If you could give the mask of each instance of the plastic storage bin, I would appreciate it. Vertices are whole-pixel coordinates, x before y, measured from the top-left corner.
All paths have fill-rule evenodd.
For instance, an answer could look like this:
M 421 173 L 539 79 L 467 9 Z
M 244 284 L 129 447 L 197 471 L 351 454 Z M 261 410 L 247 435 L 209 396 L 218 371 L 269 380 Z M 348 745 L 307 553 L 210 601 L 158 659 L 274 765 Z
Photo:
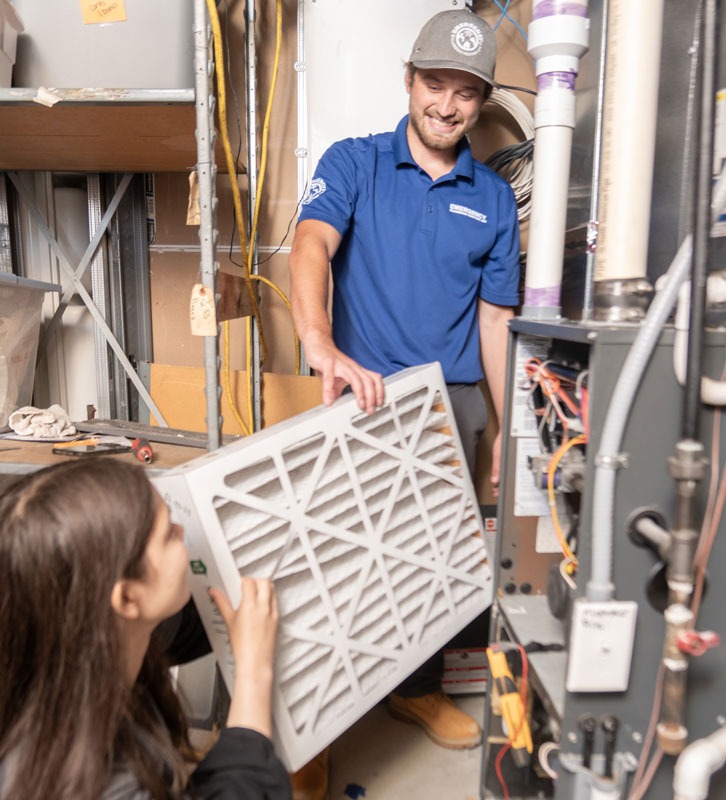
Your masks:
M 9 88 L 12 83 L 13 66 L 16 60 L 17 36 L 23 29 L 23 25 L 17 13 L 8 0 L 0 0 L 0 88 Z
M 60 291 L 60 286 L 22 278 L 6 273 L 0 273 L 0 427 L 6 426 L 10 414 L 17 408 L 31 404 L 34 381 L 36 357 L 40 330 L 42 302 L 46 291 Z
M 79 0 L 14 0 L 15 7 L 23 21 L 24 33 L 19 37 L 13 83 L 17 87 L 124 89 L 177 89 L 193 87 L 193 0 L 123 0 L 126 17 L 125 21 L 88 24 L 84 20 Z

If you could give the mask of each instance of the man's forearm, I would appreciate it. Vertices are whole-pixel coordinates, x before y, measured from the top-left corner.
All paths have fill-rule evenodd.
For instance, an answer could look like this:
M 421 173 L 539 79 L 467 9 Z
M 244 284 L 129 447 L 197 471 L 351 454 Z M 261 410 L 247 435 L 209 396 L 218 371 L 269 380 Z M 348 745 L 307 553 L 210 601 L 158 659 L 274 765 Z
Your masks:
M 507 353 L 509 333 L 508 324 L 514 315 L 512 310 L 507 308 L 495 308 L 493 309 L 483 309 L 480 315 L 480 330 L 482 363 L 494 407 L 500 427 L 503 421 L 506 386 Z
M 304 346 L 308 344 L 308 338 L 315 335 L 332 337 L 331 327 L 328 311 L 328 263 L 323 266 L 311 259 L 306 258 L 304 254 L 298 253 L 295 260 L 291 254 L 290 263 L 291 285 L 291 307 L 294 323 Z

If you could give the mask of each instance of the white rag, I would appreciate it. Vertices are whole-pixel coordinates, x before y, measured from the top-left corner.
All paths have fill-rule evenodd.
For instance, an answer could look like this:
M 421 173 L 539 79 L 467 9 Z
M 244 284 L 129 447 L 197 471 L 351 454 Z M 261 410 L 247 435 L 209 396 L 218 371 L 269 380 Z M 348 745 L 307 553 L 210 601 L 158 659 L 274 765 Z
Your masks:
M 76 428 L 72 423 L 67 413 L 61 406 L 55 404 L 46 409 L 41 409 L 30 406 L 20 408 L 11 413 L 8 420 L 9 426 L 19 435 L 37 438 L 58 438 L 72 435 L 76 433 Z

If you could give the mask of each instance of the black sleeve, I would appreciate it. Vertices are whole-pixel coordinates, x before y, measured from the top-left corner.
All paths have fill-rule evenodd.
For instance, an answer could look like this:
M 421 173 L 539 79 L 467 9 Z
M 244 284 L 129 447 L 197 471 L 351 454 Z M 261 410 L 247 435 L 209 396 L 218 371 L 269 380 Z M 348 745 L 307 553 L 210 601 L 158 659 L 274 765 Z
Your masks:
M 157 645 L 166 656 L 171 666 L 187 663 L 210 653 L 212 649 L 205 632 L 193 599 L 190 598 L 184 608 L 172 617 L 162 622 L 154 632 L 154 638 Z
M 218 740 L 193 772 L 189 782 L 188 791 L 192 800 L 291 800 L 292 795 L 288 773 L 275 753 L 272 742 L 260 733 L 247 728 L 231 727 L 222 729 Z

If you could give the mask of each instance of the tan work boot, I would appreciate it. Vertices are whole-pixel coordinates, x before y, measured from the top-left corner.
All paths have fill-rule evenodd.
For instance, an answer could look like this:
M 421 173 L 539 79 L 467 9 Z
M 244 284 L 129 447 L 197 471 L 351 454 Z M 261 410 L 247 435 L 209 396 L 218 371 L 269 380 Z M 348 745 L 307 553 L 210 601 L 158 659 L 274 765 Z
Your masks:
M 447 695 L 440 691 L 428 695 L 408 698 L 393 694 L 389 695 L 388 704 L 389 710 L 392 716 L 403 721 L 416 723 L 421 726 L 430 738 L 439 746 L 450 749 L 471 749 L 481 744 L 482 732 L 477 722 L 469 715 L 457 707 Z
M 297 771 L 290 774 L 293 800 L 329 800 L 329 775 L 330 747 L 326 747 L 324 750 Z

